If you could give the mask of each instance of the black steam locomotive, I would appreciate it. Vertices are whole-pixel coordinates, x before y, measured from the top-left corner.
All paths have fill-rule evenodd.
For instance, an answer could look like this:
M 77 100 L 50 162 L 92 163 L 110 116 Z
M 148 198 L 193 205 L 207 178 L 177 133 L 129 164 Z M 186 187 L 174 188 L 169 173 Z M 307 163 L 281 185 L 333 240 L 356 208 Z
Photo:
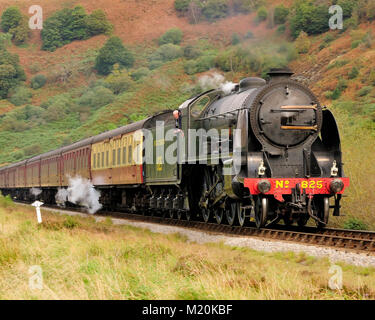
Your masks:
M 229 127 L 230 132 L 237 128 L 237 134 L 230 133 L 229 138 L 231 144 L 229 157 L 222 156 L 219 163 L 212 164 L 212 153 L 220 154 L 220 141 L 214 143 L 212 138 L 207 143 L 216 145 L 208 153 L 207 165 L 190 166 L 188 158 L 183 166 L 189 173 L 190 196 L 196 213 L 200 212 L 205 222 L 215 217 L 217 223 L 222 223 L 224 216 L 230 225 L 238 222 L 242 227 L 249 217 L 259 227 L 278 222 L 282 219 L 287 226 L 297 221 L 299 226 L 304 226 L 310 218 L 316 221 L 317 226 L 324 227 L 328 222 L 331 207 L 335 216 L 340 216 L 340 202 L 344 190 L 349 184 L 349 179 L 344 177 L 339 131 L 333 114 L 326 108 L 322 107 L 315 95 L 305 86 L 290 79 L 293 74 L 290 70 L 273 69 L 269 74 L 269 82 L 259 78 L 247 78 L 242 80 L 228 96 L 219 91 L 213 91 L 206 93 L 182 105 L 179 112 L 176 125 L 185 128 L 203 128 L 206 132 L 213 128 L 221 130 Z M 189 138 L 188 144 L 193 141 Z
M 19 199 L 31 200 L 30 188 L 41 188 L 40 198 L 47 203 L 56 202 L 57 189 L 69 186 L 69 177 L 79 176 L 92 181 L 95 188 L 100 190 L 100 204 L 113 210 L 131 210 L 138 213 L 154 214 L 188 220 L 193 219 L 243 225 L 252 219 L 259 228 L 282 221 L 288 225 L 295 223 L 303 227 L 311 217 L 320 228 L 328 223 L 330 208 L 335 216 L 340 216 L 340 202 L 345 188 L 349 186 L 349 179 L 344 177 L 342 158 L 338 128 L 333 114 L 323 106 L 307 87 L 291 79 L 293 73 L 289 70 L 274 69 L 269 73 L 270 81 L 259 78 L 245 78 L 228 93 L 221 90 L 211 90 L 186 101 L 175 111 L 168 110 L 144 120 L 80 141 L 72 145 L 0 169 L 0 191 Z

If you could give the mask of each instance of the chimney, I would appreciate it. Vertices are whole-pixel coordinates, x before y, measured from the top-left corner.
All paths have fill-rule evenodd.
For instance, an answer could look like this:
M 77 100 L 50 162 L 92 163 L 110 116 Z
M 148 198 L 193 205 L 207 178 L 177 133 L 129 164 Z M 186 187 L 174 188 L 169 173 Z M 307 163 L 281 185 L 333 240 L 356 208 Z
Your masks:
M 274 68 L 273 70 L 272 68 L 268 74 L 268 75 L 270 78 L 269 82 L 279 81 L 284 80 L 289 80 L 294 73 L 288 68 Z

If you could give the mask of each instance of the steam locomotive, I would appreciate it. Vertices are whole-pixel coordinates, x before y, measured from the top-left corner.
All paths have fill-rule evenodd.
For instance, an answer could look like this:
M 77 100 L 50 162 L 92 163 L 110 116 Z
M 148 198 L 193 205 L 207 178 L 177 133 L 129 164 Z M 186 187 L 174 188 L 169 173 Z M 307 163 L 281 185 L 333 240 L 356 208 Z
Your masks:
M 312 218 L 319 228 L 327 225 L 331 208 L 334 216 L 340 216 L 340 203 L 344 191 L 349 185 L 349 179 L 344 176 L 339 131 L 333 114 L 326 108 L 322 106 L 316 97 L 307 87 L 291 79 L 293 74 L 289 69 L 275 69 L 270 72 L 268 81 L 260 78 L 245 78 L 228 94 L 219 89 L 206 92 L 187 100 L 176 111 L 168 110 L 143 120 L 78 142 L 74 144 L 0 169 L 0 189 L 3 194 L 24 200 L 34 199 L 29 188 L 41 188 L 40 199 L 47 203 L 55 203 L 57 190 L 69 187 L 69 177 L 79 176 L 91 181 L 100 194 L 100 203 L 106 208 L 187 220 L 196 219 L 210 222 L 245 225 L 251 220 L 260 228 L 283 221 L 288 225 L 295 223 L 302 227 Z

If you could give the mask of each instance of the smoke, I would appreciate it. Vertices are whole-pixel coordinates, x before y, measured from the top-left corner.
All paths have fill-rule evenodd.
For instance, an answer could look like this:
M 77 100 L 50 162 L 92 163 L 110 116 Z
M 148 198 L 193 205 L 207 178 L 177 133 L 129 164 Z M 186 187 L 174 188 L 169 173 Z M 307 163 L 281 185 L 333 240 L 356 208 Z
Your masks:
M 56 203 L 60 205 L 64 205 L 68 201 L 72 203 L 86 208 L 90 214 L 94 214 L 102 208 L 102 206 L 99 201 L 100 196 L 100 192 L 96 190 L 90 181 L 84 178 L 78 176 L 74 178 L 69 177 L 69 187 L 66 189 L 60 188 L 57 193 L 55 197 Z
M 216 73 L 214 73 L 210 75 L 205 75 L 199 78 L 199 84 L 202 89 L 206 91 L 209 90 L 214 89 L 218 89 L 222 90 L 225 94 L 230 94 L 234 88 L 235 88 L 236 84 L 232 82 L 226 81 L 225 77 L 220 74 Z
M 68 190 L 63 188 L 59 188 L 57 194 L 55 195 L 55 199 L 57 204 L 63 206 L 65 206 L 65 204 L 68 198 Z
M 40 195 L 42 192 L 42 190 L 38 188 L 34 188 L 34 187 L 30 189 L 30 193 L 36 197 Z

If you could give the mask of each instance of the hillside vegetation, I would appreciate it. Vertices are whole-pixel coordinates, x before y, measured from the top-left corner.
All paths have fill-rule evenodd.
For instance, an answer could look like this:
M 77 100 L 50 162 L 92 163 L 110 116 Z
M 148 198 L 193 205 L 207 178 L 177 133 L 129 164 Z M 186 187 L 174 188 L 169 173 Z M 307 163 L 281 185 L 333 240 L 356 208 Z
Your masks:
M 286 1 L 268 0 L 209 0 L 204 2 L 195 0 L 129 1 L 114 0 L 109 3 L 103 0 L 95 1 L 83 0 L 76 4 L 51 0 L 43 5 L 45 24 L 43 31 L 23 29 L 29 5 L 27 1 L 2 1 L 0 5 L 1 15 L 0 52 L 0 95 L 0 164 L 4 165 L 69 144 L 80 139 L 138 120 L 161 110 L 173 109 L 189 97 L 207 88 L 202 88 L 199 80 L 202 75 L 220 73 L 229 81 L 236 82 L 246 76 L 265 76 L 269 68 L 288 66 L 293 69 L 297 80 L 307 83 L 323 102 L 334 110 L 341 129 L 346 173 L 352 180 L 352 185 L 344 202 L 345 217 L 333 219 L 333 224 L 342 226 L 355 216 L 369 228 L 375 228 L 375 200 L 371 191 L 375 187 L 374 154 L 375 92 L 375 51 L 374 47 L 375 21 L 374 2 L 369 0 L 313 0 L 309 1 L 293 0 Z M 331 4 L 340 4 L 344 11 L 344 30 L 328 30 L 328 9 Z
M 187 244 L 186 239 L 179 234 L 163 235 L 128 226 L 114 226 L 110 219 L 98 223 L 92 218 L 80 218 L 60 215 L 43 211 L 43 224 L 37 226 L 34 209 L 14 205 L 10 200 L 0 197 L 0 299 L 186 299 L 190 300 L 223 299 L 375 299 L 375 269 L 356 267 L 340 264 L 344 273 L 342 290 L 331 291 L 328 286 L 331 263 L 326 259 L 317 259 L 304 254 L 284 253 L 265 253 L 243 248 L 232 248 L 219 243 L 203 245 L 194 243 Z M 30 269 L 33 265 L 41 268 L 43 279 L 43 288 L 32 290 L 29 286 Z

